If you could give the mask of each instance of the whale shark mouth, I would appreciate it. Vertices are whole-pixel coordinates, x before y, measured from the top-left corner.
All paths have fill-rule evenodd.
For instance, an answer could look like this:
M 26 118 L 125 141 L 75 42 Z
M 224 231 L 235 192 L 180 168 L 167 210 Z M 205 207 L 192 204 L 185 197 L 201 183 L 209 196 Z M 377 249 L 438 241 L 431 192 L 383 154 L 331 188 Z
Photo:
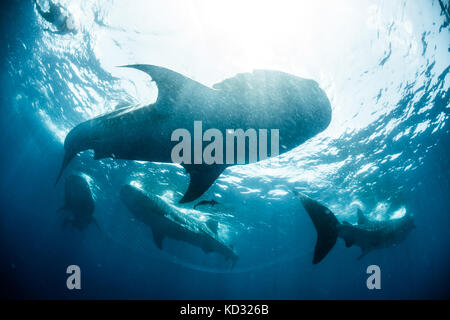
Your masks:
M 70 153 L 66 151 L 64 157 L 61 167 L 55 182 L 55 186 L 57 185 L 65 169 L 74 157 L 75 157 L 76 153 Z

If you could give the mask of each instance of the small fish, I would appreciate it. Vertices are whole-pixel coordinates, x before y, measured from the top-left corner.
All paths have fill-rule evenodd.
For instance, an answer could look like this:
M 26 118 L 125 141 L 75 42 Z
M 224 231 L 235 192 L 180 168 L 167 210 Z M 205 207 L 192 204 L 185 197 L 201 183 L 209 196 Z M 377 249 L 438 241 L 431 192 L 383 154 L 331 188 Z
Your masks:
M 192 208 L 196 209 L 196 207 L 201 205 L 205 205 L 209 204 L 209 205 L 213 206 L 217 204 L 219 204 L 219 202 L 218 202 L 213 199 L 211 200 L 203 200 L 194 205 L 194 207 Z

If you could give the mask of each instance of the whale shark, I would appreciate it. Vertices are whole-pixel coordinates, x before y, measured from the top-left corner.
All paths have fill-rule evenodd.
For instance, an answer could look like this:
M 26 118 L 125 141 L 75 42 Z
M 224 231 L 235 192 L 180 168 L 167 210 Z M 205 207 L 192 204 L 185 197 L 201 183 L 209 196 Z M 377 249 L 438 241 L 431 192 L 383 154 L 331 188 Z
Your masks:
M 67 177 L 65 181 L 65 201 L 64 206 L 59 210 L 70 212 L 72 217 L 68 218 L 65 218 L 63 225 L 69 224 L 78 229 L 83 229 L 92 223 L 98 225 L 93 215 L 95 208 L 95 203 L 88 183 L 85 178 L 76 174 L 72 174 Z
M 122 187 L 120 191 L 120 197 L 122 201 L 135 218 L 151 228 L 155 245 L 161 250 L 163 249 L 163 241 L 165 237 L 185 242 L 200 248 L 206 253 L 216 252 L 223 256 L 227 260 L 231 260 L 233 268 L 239 257 L 234 251 L 232 247 L 224 243 L 218 236 L 218 221 L 210 219 L 204 221 L 184 214 L 174 206 L 170 205 L 159 196 L 148 194 L 139 188 L 128 184 Z
M 143 71 L 148 74 L 156 84 L 158 91 L 156 102 L 145 106 L 133 106 L 125 107 L 81 123 L 74 127 L 67 135 L 64 142 L 64 157 L 56 182 L 57 183 L 64 170 L 77 154 L 86 150 L 94 150 L 94 159 L 110 158 L 167 163 L 173 163 L 171 153 L 177 142 L 172 141 L 171 135 L 177 128 L 191 128 L 195 121 L 201 121 L 203 129 L 217 129 L 224 135 L 230 129 L 278 129 L 279 154 L 286 152 L 298 146 L 327 128 L 331 120 L 331 106 L 326 94 L 314 80 L 304 79 L 281 71 L 265 70 L 255 70 L 251 73 L 242 73 L 209 87 L 176 72 L 162 67 L 151 65 L 138 64 L 123 66 Z M 189 185 L 179 203 L 191 202 L 201 196 L 214 182 L 225 169 L 234 164 L 206 163 L 197 164 L 189 163 L 181 163 L 190 177 Z M 264 160 L 258 155 L 256 159 L 246 158 L 243 164 Z M 268 157 L 279 155 L 272 151 Z
M 314 253 L 313 264 L 316 264 L 323 260 L 336 243 L 338 238 L 342 238 L 345 242 L 347 248 L 355 245 L 361 248 L 361 253 L 358 259 L 360 259 L 373 250 L 392 247 L 400 243 L 405 240 L 410 231 L 415 228 L 414 222 L 412 216 L 408 214 L 400 218 L 393 219 L 382 221 L 374 221 L 367 218 L 360 209 L 357 210 L 358 220 L 357 225 L 353 225 L 345 221 L 340 223 L 336 217 L 329 209 L 318 202 L 301 193 L 296 193 L 315 226 L 317 233 L 317 240 Z

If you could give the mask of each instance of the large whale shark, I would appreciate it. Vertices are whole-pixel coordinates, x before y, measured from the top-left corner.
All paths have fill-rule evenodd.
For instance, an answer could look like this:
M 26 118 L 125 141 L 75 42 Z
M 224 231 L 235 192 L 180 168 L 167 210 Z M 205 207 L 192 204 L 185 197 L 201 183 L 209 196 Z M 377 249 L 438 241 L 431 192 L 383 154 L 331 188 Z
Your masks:
M 340 223 L 332 212 L 327 208 L 318 202 L 301 193 L 296 193 L 314 224 L 317 232 L 317 240 L 314 253 L 313 264 L 319 263 L 328 253 L 334 246 L 338 238 L 342 238 L 345 242 L 346 248 L 355 245 L 362 249 L 361 254 L 358 259 L 360 259 L 373 250 L 391 247 L 403 241 L 415 226 L 411 215 L 406 215 L 400 218 L 381 221 L 373 221 L 368 219 L 359 208 L 357 212 L 358 216 L 358 221 L 357 225 L 353 225 L 347 222 Z
M 66 137 L 64 143 L 65 154 L 57 181 L 69 163 L 79 152 L 90 149 L 94 150 L 94 159 L 110 158 L 168 163 L 172 163 L 171 150 L 178 143 L 170 140 L 174 130 L 181 128 L 192 128 L 194 121 L 201 121 L 203 130 L 216 129 L 225 135 L 228 129 L 271 129 L 279 129 L 279 153 L 289 151 L 327 128 L 331 120 L 331 105 L 325 93 L 315 81 L 301 78 L 284 72 L 267 70 L 256 70 L 251 73 L 244 73 L 216 84 L 211 88 L 166 68 L 150 65 L 130 65 L 123 66 L 140 70 L 148 74 L 157 85 L 158 95 L 156 102 L 146 106 L 126 107 L 84 122 L 73 128 Z M 190 176 L 190 184 L 179 203 L 194 201 L 204 193 L 230 164 L 194 164 L 182 164 Z M 245 158 L 245 163 L 255 162 L 254 159 Z M 263 159 L 258 156 L 257 161 Z
M 131 185 L 125 185 L 121 188 L 120 195 L 121 199 L 130 212 L 140 221 L 151 228 L 155 245 L 162 250 L 163 246 L 163 239 L 166 237 L 189 243 L 200 248 L 206 253 L 217 252 L 232 262 L 232 266 L 234 266 L 238 258 L 232 247 L 224 243 L 218 236 L 218 222 L 210 219 L 205 221 L 201 221 L 182 213 L 175 207 L 167 203 L 157 195 L 151 195 L 146 193 L 140 189 Z

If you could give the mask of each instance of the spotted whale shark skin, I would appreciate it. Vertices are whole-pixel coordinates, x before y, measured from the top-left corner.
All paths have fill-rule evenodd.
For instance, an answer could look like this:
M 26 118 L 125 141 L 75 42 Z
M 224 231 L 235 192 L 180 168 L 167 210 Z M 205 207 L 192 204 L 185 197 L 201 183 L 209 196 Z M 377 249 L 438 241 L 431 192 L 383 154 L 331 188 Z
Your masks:
M 347 248 L 355 245 L 361 248 L 361 255 L 357 258 L 360 259 L 373 250 L 387 248 L 394 246 L 405 240 L 408 235 L 415 227 L 414 221 L 412 216 L 408 214 L 400 218 L 381 221 L 374 221 L 367 218 L 359 208 L 357 212 L 358 216 L 358 221 L 357 225 L 353 225 L 347 222 L 340 223 L 332 212 L 326 207 L 318 202 L 299 192 L 294 192 L 301 201 L 304 207 L 311 219 L 317 231 L 317 240 L 314 253 L 313 264 L 316 264 L 323 260 L 328 253 L 334 246 L 338 238 L 342 238 L 345 242 Z
M 298 146 L 327 128 L 331 120 L 331 106 L 326 94 L 315 81 L 298 77 L 284 72 L 269 70 L 256 70 L 251 73 L 240 74 L 209 87 L 171 70 L 157 66 L 143 64 L 123 66 L 140 70 L 148 74 L 157 85 L 158 95 L 156 102 L 147 106 L 126 107 L 81 123 L 72 129 L 65 138 L 64 145 L 65 154 L 57 182 L 69 163 L 79 152 L 90 149 L 94 151 L 94 159 L 110 158 L 168 163 L 172 163 L 171 152 L 178 141 L 171 141 L 171 136 L 174 130 L 184 128 L 192 132 L 195 121 L 201 121 L 203 132 L 211 128 L 219 129 L 224 138 L 228 129 L 256 129 L 279 130 L 279 154 L 284 153 Z M 190 184 L 179 203 L 194 201 L 204 193 L 230 164 L 203 164 L 182 164 L 190 176 Z M 255 161 L 246 158 L 245 164 Z
M 224 243 L 218 235 L 218 221 L 210 219 L 203 221 L 194 218 L 181 212 L 175 207 L 166 202 L 160 196 L 149 194 L 137 187 L 127 184 L 122 187 L 120 193 L 120 197 L 122 201 L 135 218 L 150 228 L 151 228 L 155 245 L 162 250 L 164 238 L 169 238 L 185 242 L 200 248 L 206 253 L 215 252 L 221 255 L 227 260 L 231 260 L 233 268 L 239 257 L 234 251 L 232 247 Z

